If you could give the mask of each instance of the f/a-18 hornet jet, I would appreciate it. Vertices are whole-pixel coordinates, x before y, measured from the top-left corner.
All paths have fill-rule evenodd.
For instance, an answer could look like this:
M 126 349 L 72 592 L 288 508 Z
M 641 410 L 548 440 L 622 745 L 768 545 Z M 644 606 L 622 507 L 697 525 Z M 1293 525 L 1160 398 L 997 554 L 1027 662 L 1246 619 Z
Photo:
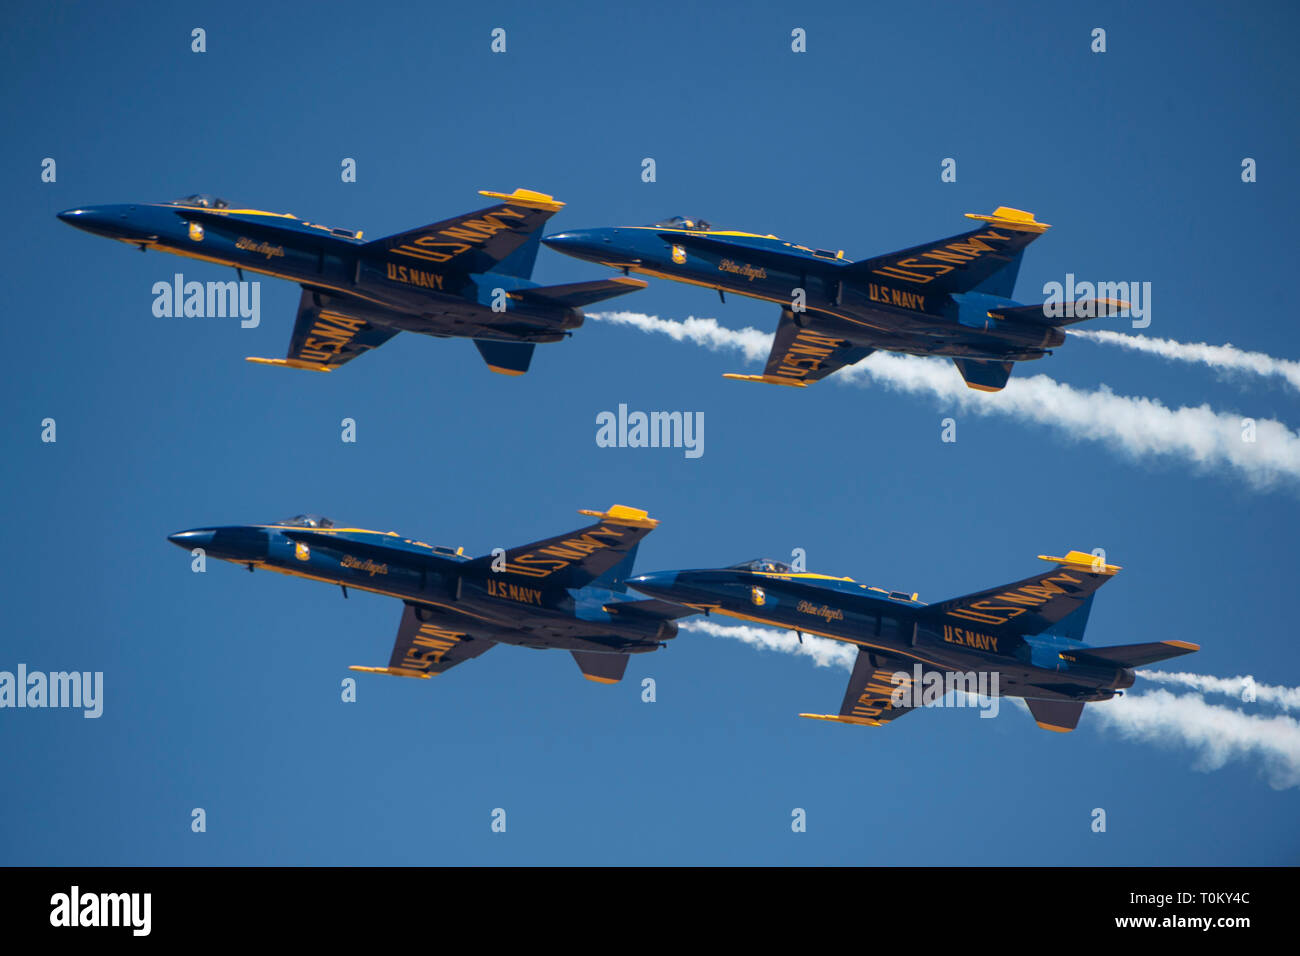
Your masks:
M 511 194 L 480 192 L 500 202 L 486 208 L 367 243 L 361 232 L 309 223 L 291 215 L 229 206 L 226 200 L 195 194 L 174 202 L 87 206 L 58 213 L 60 219 L 81 229 L 136 246 L 235 267 L 241 280 L 244 270 L 300 283 L 302 293 L 286 359 L 249 357 L 249 362 L 327 372 L 382 344 L 403 330 L 432 336 L 471 338 L 492 371 L 514 376 L 527 372 L 535 344 L 560 341 L 583 323 L 582 306 L 646 287 L 643 281 L 627 278 L 541 287 L 530 280 L 544 223 L 565 204 L 539 192 L 517 189 Z M 226 295 L 236 295 L 235 283 L 227 283 Z
M 606 512 L 580 511 L 597 519 L 590 525 L 560 536 L 474 558 L 454 550 L 384 532 L 342 527 L 316 515 L 301 515 L 277 524 L 204 528 L 175 533 L 168 539 L 182 548 L 234 563 L 343 586 L 393 597 L 406 603 L 388 666 L 351 666 L 354 671 L 427 679 L 486 652 L 498 643 L 569 650 L 586 678 L 608 685 L 623 678 L 629 655 L 657 650 L 678 633 L 674 619 L 694 612 L 661 600 L 629 596 L 625 582 L 632 569 L 638 543 L 658 525 L 643 511 L 615 504 Z
M 1081 641 L 1096 591 L 1121 569 L 1090 554 L 1072 550 L 1063 557 L 1039 556 L 1054 568 L 1016 582 L 928 606 L 916 595 L 860 585 L 851 579 L 795 571 L 781 562 L 763 559 L 721 569 L 653 573 L 630 578 L 629 585 L 638 591 L 697 610 L 826 637 L 858 647 L 856 662 L 838 715 L 805 713 L 800 716 L 857 725 L 882 726 L 954 688 L 1024 698 L 1039 727 L 1061 733 L 1075 729 L 1086 702 L 1108 700 L 1134 684 L 1133 668 L 1200 650 L 1196 644 L 1174 640 L 1094 648 Z M 929 688 L 945 688 L 934 696 L 926 693 Z
M 1049 227 L 1027 212 L 1001 206 L 991 215 L 966 214 L 983 225 L 964 233 L 857 262 L 845 258 L 843 252 L 810 248 L 767 235 L 718 229 L 703 220 L 675 217 L 652 225 L 569 231 L 544 238 L 544 244 L 573 256 L 630 272 L 665 278 L 783 304 L 769 360 L 762 375 L 728 374 L 731 379 L 804 387 L 879 350 L 951 357 L 969 387 L 994 392 L 1004 388 L 1015 362 L 1041 358 L 1066 340 L 1061 326 L 1093 316 L 1114 314 L 1129 304 L 1113 299 L 1083 300 L 1061 310 L 1065 317 L 1049 317 L 1041 304 L 1023 305 L 1011 299 L 1024 249 Z

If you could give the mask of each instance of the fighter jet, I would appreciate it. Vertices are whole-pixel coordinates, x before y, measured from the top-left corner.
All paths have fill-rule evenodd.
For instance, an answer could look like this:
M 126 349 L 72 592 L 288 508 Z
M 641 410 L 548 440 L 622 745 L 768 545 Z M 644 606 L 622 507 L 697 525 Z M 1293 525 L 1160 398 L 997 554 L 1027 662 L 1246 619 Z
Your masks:
M 300 515 L 277 524 L 202 528 L 172 534 L 168 540 L 189 551 L 247 566 L 341 586 L 344 597 L 350 588 L 397 598 L 405 603 L 393 651 L 387 666 L 351 666 L 354 671 L 426 679 L 486 652 L 499 643 L 539 649 L 560 648 L 570 652 L 586 679 L 611 685 L 623 678 L 629 655 L 656 651 L 678 633 L 673 619 L 693 612 L 668 602 L 638 599 L 627 594 L 625 582 L 632 569 L 638 543 L 659 524 L 643 511 L 615 504 L 606 512 L 580 511 L 596 521 L 574 532 L 475 558 L 464 556 L 463 550 L 434 546 L 393 533 L 338 526 L 319 515 Z
M 364 242 L 362 232 L 305 222 L 287 214 L 235 207 L 209 195 L 193 195 L 173 202 L 90 206 L 59 212 L 58 218 L 83 230 L 136 246 L 235 267 L 242 282 L 245 270 L 300 283 L 302 293 L 286 359 L 248 357 L 248 361 L 267 365 L 329 372 L 405 330 L 431 336 L 471 338 L 492 371 L 512 376 L 527 372 L 535 344 L 560 341 L 583 323 L 582 306 L 646 287 L 643 281 L 624 278 L 541 287 L 530 280 L 544 223 L 565 204 L 539 192 L 517 189 L 511 194 L 480 192 L 500 202 L 486 208 L 374 241 Z M 236 283 L 208 283 L 207 298 L 221 316 L 238 293 Z
M 848 724 L 879 726 L 942 697 L 952 689 L 1024 698 L 1039 727 L 1063 733 L 1075 729 L 1086 702 L 1109 700 L 1134 684 L 1134 668 L 1200 650 L 1196 644 L 1176 640 L 1093 648 L 1081 640 L 1096 591 L 1121 569 L 1091 554 L 1071 550 L 1063 557 L 1038 556 L 1055 567 L 1016 582 L 929 605 L 920 602 L 917 594 L 860 585 L 851 579 L 796 571 L 768 558 L 713 570 L 687 570 L 647 574 L 628 579 L 630 587 L 659 599 L 734 618 L 831 638 L 858 647 L 856 662 L 838 714 L 803 713 L 799 716 Z
M 781 304 L 781 316 L 764 374 L 727 374 L 730 379 L 804 387 L 879 350 L 951 357 L 969 387 L 990 392 L 1004 388 L 1015 362 L 1041 358 L 1066 340 L 1061 326 L 1086 318 L 1116 314 L 1130 305 L 1118 299 L 1089 299 L 1063 305 L 1060 318 L 1041 304 L 1022 305 L 1011 298 L 1025 247 L 1050 227 L 1022 210 L 999 206 L 992 215 L 966 214 L 983 225 L 964 233 L 857 262 L 842 253 L 800 245 L 773 236 L 720 229 L 701 219 L 674 217 L 651 225 L 562 232 L 543 239 L 546 245 L 573 256 L 623 270 L 717 289 L 724 302 L 725 291 Z

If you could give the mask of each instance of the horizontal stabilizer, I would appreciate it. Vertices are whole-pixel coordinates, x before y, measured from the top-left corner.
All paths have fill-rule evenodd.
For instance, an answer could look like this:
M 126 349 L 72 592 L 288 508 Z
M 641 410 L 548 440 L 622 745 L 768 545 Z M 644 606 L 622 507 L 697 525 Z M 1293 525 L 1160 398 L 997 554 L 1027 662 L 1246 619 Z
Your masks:
M 1122 299 L 1084 299 L 1068 303 L 1049 303 L 992 309 L 987 314 L 994 318 L 1057 327 L 1072 324 L 1094 318 L 1105 318 L 1114 317 L 1131 308 L 1130 304 Z
M 1129 668 L 1137 667 L 1199 651 L 1199 645 L 1183 641 L 1172 640 L 1165 641 L 1095 648 L 1083 650 L 1063 652 L 1067 659 L 1072 658 L 1081 663 Z
M 525 301 L 539 301 L 564 307 L 579 308 L 604 300 L 644 289 L 649 285 L 643 280 L 627 277 L 616 277 L 608 279 L 539 287 L 517 290 L 514 295 Z
M 572 651 L 572 656 L 586 678 L 594 682 L 608 684 L 618 683 L 624 675 L 629 657 L 623 654 Z
M 532 342 L 510 342 L 474 339 L 474 343 L 491 371 L 501 374 L 513 376 L 523 375 L 529 367 L 535 346 Z
M 1013 370 L 1014 362 L 997 362 L 973 359 L 953 358 L 954 363 L 968 386 L 973 389 L 989 392 L 997 392 L 1004 388 Z
M 1026 703 L 1038 726 L 1043 729 L 1061 733 L 1075 730 L 1084 707 L 1084 702 L 1068 701 L 1054 701 L 1026 699 Z

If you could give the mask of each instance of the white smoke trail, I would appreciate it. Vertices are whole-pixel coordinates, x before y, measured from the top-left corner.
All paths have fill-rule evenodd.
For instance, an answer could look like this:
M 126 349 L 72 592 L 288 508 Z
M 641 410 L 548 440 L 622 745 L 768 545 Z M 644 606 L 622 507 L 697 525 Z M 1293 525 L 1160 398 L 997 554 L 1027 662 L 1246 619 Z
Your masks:
M 1219 769 L 1230 760 L 1259 756 L 1270 786 L 1279 790 L 1300 786 L 1300 722 L 1284 714 L 1263 717 L 1208 703 L 1196 694 L 1176 695 L 1161 689 L 1145 694 L 1131 694 L 1088 708 L 1096 717 L 1126 736 L 1167 746 L 1185 745 L 1197 752 L 1197 769 L 1207 771 Z
M 1254 486 L 1264 488 L 1282 479 L 1300 481 L 1300 436 L 1275 419 L 1255 419 L 1251 441 L 1241 415 L 1217 412 L 1208 406 L 1169 408 L 1153 398 L 1117 395 L 1104 385 L 1093 391 L 1081 390 L 1041 375 L 1013 378 L 1003 392 L 987 393 L 969 389 L 948 362 L 878 351 L 861 362 L 834 375 L 837 380 L 854 385 L 872 381 L 900 391 L 924 394 L 981 415 L 1001 414 L 1058 428 L 1072 438 L 1102 441 L 1133 456 L 1167 456 L 1190 461 L 1205 468 L 1225 465 L 1243 474 Z M 685 322 L 628 312 L 591 314 L 595 318 L 659 333 L 714 349 L 736 349 L 750 359 L 765 356 L 772 337 L 752 328 L 729 330 L 712 319 L 691 318 Z
M 1203 364 L 1216 369 L 1245 372 L 1267 377 L 1272 376 L 1282 377 L 1292 388 L 1300 390 L 1300 362 L 1275 358 L 1265 353 L 1244 351 L 1228 344 L 1214 346 L 1207 343 L 1184 343 L 1173 340 L 1125 334 L 1112 331 L 1069 329 L 1068 334 L 1096 342 L 1153 354 L 1172 360 Z
M 646 332 L 662 333 L 677 341 L 688 341 L 716 351 L 740 350 L 749 361 L 765 360 L 771 348 L 773 335 L 750 327 L 734 330 L 720 325 L 716 319 L 691 316 L 683 321 L 624 311 L 605 313 L 585 313 L 588 317 L 612 323 L 631 326 Z
M 819 667 L 839 666 L 851 672 L 856 658 L 856 648 L 844 643 L 812 635 L 805 635 L 801 644 L 795 631 L 757 627 L 720 625 L 710 621 L 690 620 L 679 622 L 680 629 L 721 637 L 736 639 L 753 647 L 809 657 Z
M 1156 670 L 1136 670 L 1137 676 L 1161 683 L 1170 683 L 1192 688 L 1203 693 L 1217 693 L 1250 702 L 1245 692 L 1249 689 L 1253 694 L 1254 702 L 1272 705 L 1288 711 L 1300 710 L 1300 689 L 1277 685 L 1260 684 L 1248 675 L 1224 678 L 1187 672 L 1168 672 Z
M 1208 703 L 1197 694 L 1177 695 L 1161 689 L 1145 694 L 1129 694 L 1090 706 L 1087 711 L 1125 736 L 1166 746 L 1186 745 L 1197 753 L 1197 768 L 1206 771 L 1219 769 L 1231 760 L 1259 756 L 1269 783 L 1274 789 L 1300 788 L 1300 722 L 1285 715 L 1260 716 Z M 851 671 L 856 657 L 856 647 L 806 634 L 802 645 L 793 631 L 747 626 L 722 625 L 709 621 L 681 621 L 681 629 L 738 640 L 753 647 L 809 657 L 819 666 L 838 666 Z M 1139 675 L 1156 678 L 1195 678 L 1204 684 L 1183 681 L 1216 693 L 1231 685 L 1229 693 L 1239 694 L 1244 678 L 1226 679 L 1201 675 L 1138 671 Z M 1258 699 L 1276 703 L 1289 700 L 1295 689 L 1255 684 Z M 1020 698 L 1011 698 L 1017 704 L 1024 706 Z

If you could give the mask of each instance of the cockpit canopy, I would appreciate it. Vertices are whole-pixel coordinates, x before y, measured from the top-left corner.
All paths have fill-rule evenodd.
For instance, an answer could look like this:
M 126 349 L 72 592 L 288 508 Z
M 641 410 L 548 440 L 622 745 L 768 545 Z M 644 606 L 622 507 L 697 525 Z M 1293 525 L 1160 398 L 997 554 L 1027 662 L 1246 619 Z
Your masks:
M 227 201 L 209 194 L 193 194 L 174 201 L 176 205 L 192 206 L 213 209 L 225 209 L 230 206 Z
M 675 216 L 652 224 L 656 227 L 704 231 L 708 231 L 713 228 L 712 224 L 703 220 L 678 216 Z
M 776 573 L 789 573 L 793 570 L 789 565 L 772 559 L 761 558 L 730 566 L 730 569 Z
M 335 522 L 322 516 L 313 514 L 300 514 L 277 523 L 281 526 L 328 529 L 335 527 Z

